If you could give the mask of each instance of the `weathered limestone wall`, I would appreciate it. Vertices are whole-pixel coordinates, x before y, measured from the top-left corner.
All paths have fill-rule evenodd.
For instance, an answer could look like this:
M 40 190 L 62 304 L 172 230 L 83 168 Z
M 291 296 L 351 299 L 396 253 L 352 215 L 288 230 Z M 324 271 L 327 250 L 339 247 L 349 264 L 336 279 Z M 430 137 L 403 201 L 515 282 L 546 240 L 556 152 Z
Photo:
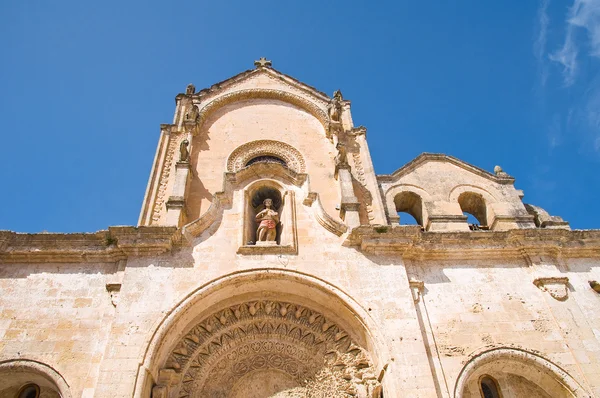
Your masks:
M 73 397 L 92 397 L 109 336 L 110 328 L 115 312 L 106 285 L 116 270 L 115 264 L 88 264 L 2 264 L 0 270 L 0 361 L 23 359 L 42 362 L 52 367 L 67 380 Z M 11 382 L 12 376 L 0 375 L 0 389 Z
M 411 262 L 408 268 L 408 275 L 424 282 L 423 298 L 426 307 L 425 324 L 430 324 L 437 345 L 431 349 L 434 354 L 438 352 L 444 371 L 439 383 L 446 384 L 452 389 L 462 368 L 471 354 L 487 348 L 500 346 L 521 348 L 538 353 L 558 365 L 576 379 L 586 389 L 594 391 L 596 395 L 600 393 L 600 347 L 598 323 L 600 316 L 599 296 L 590 287 L 588 281 L 598 277 L 599 266 L 578 260 L 571 271 L 565 269 L 561 275 L 569 278 L 569 297 L 563 301 L 559 301 L 533 284 L 533 280 L 541 274 L 548 274 L 548 267 L 535 265 L 529 266 L 523 261 L 481 260 L 474 261 Z M 549 392 L 551 396 L 560 396 Z

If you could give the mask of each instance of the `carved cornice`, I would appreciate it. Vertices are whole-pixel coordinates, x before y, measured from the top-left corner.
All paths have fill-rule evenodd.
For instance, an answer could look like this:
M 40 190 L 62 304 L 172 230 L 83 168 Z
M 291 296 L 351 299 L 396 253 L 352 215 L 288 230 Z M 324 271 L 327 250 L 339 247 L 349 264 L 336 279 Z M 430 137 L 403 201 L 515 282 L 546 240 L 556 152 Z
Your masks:
M 199 119 L 199 124 L 202 125 L 212 113 L 224 106 L 236 102 L 252 99 L 266 99 L 277 100 L 291 104 L 305 110 L 319 120 L 323 126 L 326 132 L 329 131 L 329 119 L 327 114 L 323 109 L 313 102 L 299 95 L 281 90 L 253 88 L 235 91 L 222 95 L 207 103 L 200 106 Z
M 505 176 L 499 176 L 451 156 L 443 154 L 423 153 L 389 175 L 378 175 L 377 179 L 379 183 L 392 183 L 396 181 L 400 178 L 410 173 L 422 165 L 430 161 L 434 161 L 450 163 L 482 177 L 500 184 L 514 184 L 514 178 L 507 175 Z
M 523 258 L 523 256 L 542 255 L 562 256 L 572 258 L 600 258 L 600 230 L 573 231 L 558 229 L 518 229 L 506 231 L 431 232 L 423 232 L 419 226 L 395 226 L 381 225 L 379 226 L 363 226 L 353 229 L 345 241 L 347 245 L 358 247 L 365 252 L 376 253 L 396 253 L 407 258 L 422 260 L 456 259 L 507 258 Z
M 179 239 L 176 227 L 166 227 L 146 226 L 142 227 L 124 226 L 118 226 L 93 233 L 76 233 L 68 234 L 54 233 L 26 234 L 7 231 L 0 231 L 0 263 L 74 263 L 97 262 L 113 262 L 126 259 L 131 256 L 151 256 L 163 254 L 179 244 Z

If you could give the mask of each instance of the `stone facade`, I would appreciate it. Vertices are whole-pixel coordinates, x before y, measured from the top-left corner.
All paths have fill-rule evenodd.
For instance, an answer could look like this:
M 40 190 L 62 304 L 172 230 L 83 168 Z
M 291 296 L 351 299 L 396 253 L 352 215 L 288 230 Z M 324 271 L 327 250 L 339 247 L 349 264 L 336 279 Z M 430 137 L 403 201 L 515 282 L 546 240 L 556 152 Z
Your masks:
M 514 179 L 498 167 L 491 173 L 446 155 L 424 154 L 390 175 L 375 175 L 366 139 L 366 128 L 353 126 L 350 102 L 338 91 L 331 97 L 273 69 L 270 62 L 261 58 L 253 69 L 197 92 L 192 84 L 177 98 L 173 124 L 163 124 L 138 227 L 110 227 L 103 232 L 74 234 L 23 234 L 0 230 L 0 397 L 133 397 L 137 398 L 430 397 L 600 397 L 600 251 L 600 230 L 572 231 L 564 220 L 523 202 L 523 193 L 514 187 Z M 411 214 L 420 225 L 400 225 L 402 212 Z M 469 225 L 466 214 L 471 214 L 479 223 Z

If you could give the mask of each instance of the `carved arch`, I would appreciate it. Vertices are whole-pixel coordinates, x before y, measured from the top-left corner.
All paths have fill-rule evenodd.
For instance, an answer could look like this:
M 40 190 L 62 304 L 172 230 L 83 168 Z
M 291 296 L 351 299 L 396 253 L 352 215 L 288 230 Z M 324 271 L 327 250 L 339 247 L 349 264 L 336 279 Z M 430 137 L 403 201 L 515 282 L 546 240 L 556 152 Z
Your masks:
M 206 121 L 210 115 L 220 108 L 229 104 L 250 99 L 271 99 L 289 103 L 298 107 L 304 110 L 315 117 L 324 127 L 325 131 L 329 131 L 329 120 L 326 112 L 318 105 L 298 95 L 284 91 L 271 89 L 263 89 L 255 88 L 236 91 L 224 95 L 217 98 L 203 106 L 202 105 L 199 113 L 200 125 Z
M 551 385 L 561 387 L 570 395 L 577 398 L 588 398 L 592 395 L 587 393 L 581 385 L 561 367 L 537 354 L 523 349 L 504 347 L 488 349 L 472 354 L 458 376 L 454 391 L 454 398 L 462 398 L 469 383 L 474 381 L 478 382 L 481 375 L 477 373 L 491 374 L 496 369 L 503 372 L 517 374 L 527 379 L 527 372 L 531 372 L 532 381 L 540 387 Z
M 177 396 L 187 396 L 183 384 L 198 386 L 205 382 L 198 370 L 217 379 L 231 374 L 246 375 L 249 371 L 274 366 L 300 378 L 313 373 L 324 357 L 331 356 L 337 361 L 362 361 L 365 367 L 371 367 L 373 376 L 382 375 L 382 370 L 389 360 L 383 338 L 378 332 L 373 321 L 365 310 L 340 289 L 322 280 L 296 271 L 276 270 L 271 268 L 241 271 L 221 277 L 193 291 L 160 321 L 153 335 L 149 337 L 147 349 L 139 372 L 134 396 L 148 398 L 150 385 L 167 378 Z M 391 376 L 383 380 L 385 389 L 394 396 L 395 382 Z M 271 344 L 273 336 L 278 336 L 277 345 Z M 264 360 L 269 358 L 269 365 L 265 365 Z
M 249 161 L 259 156 L 274 156 L 282 159 L 291 170 L 297 173 L 305 173 L 306 167 L 304 158 L 300 152 L 292 146 L 283 142 L 271 140 L 256 140 L 244 144 L 236 148 L 229 156 L 227 160 L 227 172 L 237 172 L 244 168 Z
M 26 359 L 15 359 L 11 360 L 0 361 L 0 380 L 7 380 L 3 374 L 4 372 L 14 375 L 15 373 L 22 372 L 37 377 L 41 380 L 51 385 L 55 388 L 62 398 L 70 398 L 72 397 L 69 386 L 65 379 L 57 370 L 46 364 L 38 361 Z M 40 381 L 32 380 L 37 384 L 41 384 Z

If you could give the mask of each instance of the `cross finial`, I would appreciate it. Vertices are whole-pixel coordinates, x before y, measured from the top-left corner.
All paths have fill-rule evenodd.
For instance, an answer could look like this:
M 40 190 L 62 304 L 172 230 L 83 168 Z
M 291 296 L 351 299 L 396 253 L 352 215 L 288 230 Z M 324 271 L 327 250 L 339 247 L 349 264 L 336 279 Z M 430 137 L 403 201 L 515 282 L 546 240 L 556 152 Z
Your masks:
M 270 67 L 272 66 L 272 62 L 264 57 L 262 57 L 258 60 L 254 61 L 254 65 L 258 68 L 259 67 Z

